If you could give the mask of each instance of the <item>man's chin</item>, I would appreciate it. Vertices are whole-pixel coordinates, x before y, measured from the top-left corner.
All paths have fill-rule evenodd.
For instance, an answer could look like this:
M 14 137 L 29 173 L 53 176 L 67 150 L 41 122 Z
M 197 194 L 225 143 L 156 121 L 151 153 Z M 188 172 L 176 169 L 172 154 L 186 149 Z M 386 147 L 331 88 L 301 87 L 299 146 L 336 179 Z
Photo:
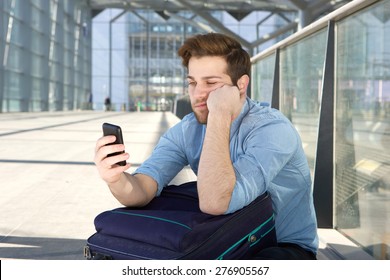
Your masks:
M 197 120 L 200 124 L 207 124 L 207 118 L 208 114 L 201 114 L 194 112 L 194 114 Z

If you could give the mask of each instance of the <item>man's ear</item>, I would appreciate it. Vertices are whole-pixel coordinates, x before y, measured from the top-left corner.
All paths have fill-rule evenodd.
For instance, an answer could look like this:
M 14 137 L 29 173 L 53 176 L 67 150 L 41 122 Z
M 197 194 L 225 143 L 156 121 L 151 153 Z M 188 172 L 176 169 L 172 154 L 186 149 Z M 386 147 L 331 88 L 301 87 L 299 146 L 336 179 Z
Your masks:
M 250 80 L 249 76 L 245 74 L 246 75 L 241 76 L 241 78 L 237 81 L 237 85 L 239 89 L 240 93 L 242 93 L 246 92 L 247 88 L 249 84 L 249 80 Z

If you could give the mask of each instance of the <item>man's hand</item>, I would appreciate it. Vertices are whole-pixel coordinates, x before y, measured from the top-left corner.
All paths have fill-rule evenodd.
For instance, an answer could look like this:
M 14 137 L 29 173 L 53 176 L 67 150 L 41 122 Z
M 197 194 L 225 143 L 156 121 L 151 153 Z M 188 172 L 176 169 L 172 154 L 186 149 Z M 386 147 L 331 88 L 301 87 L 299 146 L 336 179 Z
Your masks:
M 115 163 L 129 159 L 129 153 L 124 153 L 114 156 L 108 157 L 108 154 L 124 151 L 125 149 L 124 145 L 120 144 L 110 145 L 106 145 L 115 142 L 115 136 L 109 135 L 111 136 L 104 136 L 99 139 L 96 144 L 94 161 L 97 167 L 100 176 L 107 184 L 110 190 L 117 200 L 124 205 L 134 207 L 146 205 L 156 195 L 157 189 L 157 185 L 156 181 L 147 175 L 139 174 L 133 176 L 125 172 L 130 166 L 129 162 L 125 166 L 121 166 Z
M 210 113 L 218 115 L 223 115 L 227 114 L 231 116 L 231 120 L 235 119 L 239 114 L 242 108 L 242 104 L 245 99 L 245 94 L 240 93 L 239 89 L 235 86 L 227 85 L 226 84 L 221 87 L 211 92 L 210 93 L 207 102 L 207 106 Z
M 125 146 L 121 144 L 111 145 L 106 145 L 115 142 L 115 136 L 103 136 L 97 141 L 95 151 L 95 155 L 94 162 L 97 167 L 100 177 L 108 184 L 112 184 L 118 182 L 122 173 L 130 167 L 130 164 L 128 163 L 124 166 L 120 166 L 115 163 L 124 160 L 126 161 L 129 157 L 129 153 L 123 153 L 115 156 L 109 157 L 106 155 L 116 152 L 120 152 L 125 150 Z

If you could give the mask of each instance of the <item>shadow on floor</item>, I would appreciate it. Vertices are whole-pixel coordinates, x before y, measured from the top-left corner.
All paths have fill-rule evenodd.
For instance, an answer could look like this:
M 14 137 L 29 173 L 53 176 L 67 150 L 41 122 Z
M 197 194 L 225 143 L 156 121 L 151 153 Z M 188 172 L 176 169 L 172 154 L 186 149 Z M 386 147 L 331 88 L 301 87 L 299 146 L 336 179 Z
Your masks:
M 0 236 L 0 259 L 20 259 L 43 260 L 84 260 L 83 252 L 83 248 L 86 243 L 86 240 L 76 239 L 56 238 L 36 237 Z

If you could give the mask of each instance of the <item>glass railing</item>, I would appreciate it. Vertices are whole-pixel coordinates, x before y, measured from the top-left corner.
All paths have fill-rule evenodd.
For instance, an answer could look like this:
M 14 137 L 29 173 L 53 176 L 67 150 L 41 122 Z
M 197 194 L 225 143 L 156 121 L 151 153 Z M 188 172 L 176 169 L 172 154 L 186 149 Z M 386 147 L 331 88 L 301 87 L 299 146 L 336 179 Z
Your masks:
M 354 1 L 305 28 L 252 58 L 253 63 L 251 95 L 253 99 L 270 102 L 290 119 L 300 133 L 313 177 L 313 189 L 319 227 L 334 228 L 341 232 L 377 259 L 390 259 L 390 12 L 390 0 L 380 1 Z
M 321 92 L 321 83 L 323 72 L 323 65 L 326 43 L 326 30 L 322 30 L 295 43 L 280 51 L 280 105 L 280 109 L 292 122 L 300 133 L 311 170 L 314 170 L 317 141 L 317 136 L 320 104 L 322 95 Z
M 275 54 L 272 54 L 267 57 L 263 59 L 258 61 L 257 63 L 253 65 L 252 70 L 252 76 L 256 78 L 252 80 L 253 86 L 252 98 L 256 100 L 260 100 L 271 104 L 272 100 L 272 93 L 274 76 L 275 66 Z
M 336 23 L 337 38 L 336 43 L 336 104 L 335 116 L 336 124 L 335 143 L 336 221 L 335 226 L 345 234 L 355 240 L 369 251 L 375 257 L 381 259 L 390 259 L 390 101 L 390 1 L 382 1 Z

